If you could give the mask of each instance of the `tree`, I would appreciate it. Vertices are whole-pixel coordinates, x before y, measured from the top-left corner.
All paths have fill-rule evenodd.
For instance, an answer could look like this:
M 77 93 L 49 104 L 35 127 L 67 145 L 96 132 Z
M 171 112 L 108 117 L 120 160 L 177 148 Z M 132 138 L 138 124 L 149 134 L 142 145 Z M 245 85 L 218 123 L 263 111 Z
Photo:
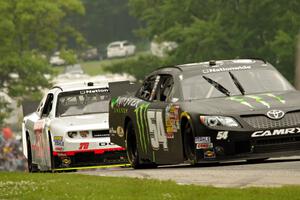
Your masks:
M 42 88 L 47 87 L 49 83 L 46 75 L 52 73 L 52 70 L 48 63 L 48 58 L 56 49 L 67 48 L 68 40 L 72 39 L 80 43 L 84 42 L 83 38 L 73 27 L 66 23 L 65 19 L 73 13 L 84 14 L 84 8 L 79 0 L 54 0 L 50 1 L 46 0 L 0 0 L 0 91 L 4 91 L 13 97 L 16 97 L 20 100 L 34 97 L 39 99 Z M 5 106 L 2 101 L 1 106 L 1 112 Z M 2 121 L 0 117 L 0 125 Z
M 253 57 L 266 59 L 273 64 L 293 83 L 293 80 L 296 40 L 299 31 L 300 23 L 300 2 L 296 0 L 286 1 L 280 0 L 276 1 L 268 0 L 228 0 L 224 1 L 210 0 L 129 0 L 129 6 L 132 14 L 146 25 L 138 31 L 141 36 L 151 39 L 156 35 L 162 40 L 175 41 L 180 45 L 169 58 L 173 64 L 180 63 L 195 62 L 213 59 L 225 59 Z
M 86 13 L 84 16 L 72 17 L 70 20 L 75 27 L 77 27 L 87 40 L 88 44 L 89 44 L 95 47 L 102 48 L 106 47 L 107 44 L 113 41 L 120 40 L 128 40 L 132 41 L 137 39 L 133 33 L 134 29 L 138 28 L 139 24 L 135 18 L 129 15 L 128 0 L 103 0 L 99 1 L 87 0 L 82 0 L 84 7 L 85 5 Z

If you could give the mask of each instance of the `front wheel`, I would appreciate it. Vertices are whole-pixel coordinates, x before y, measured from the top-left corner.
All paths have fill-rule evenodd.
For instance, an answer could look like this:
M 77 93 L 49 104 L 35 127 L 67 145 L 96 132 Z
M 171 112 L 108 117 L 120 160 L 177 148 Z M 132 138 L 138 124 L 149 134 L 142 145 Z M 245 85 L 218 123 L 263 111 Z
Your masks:
M 193 131 L 192 125 L 188 122 L 182 127 L 184 127 L 183 134 L 184 152 L 186 159 L 192 163 L 193 164 L 197 163 L 196 162 L 195 144 L 194 138 L 195 138 Z
M 32 157 L 31 146 L 30 139 L 31 138 L 27 137 L 27 156 L 28 170 L 31 174 L 32 173 L 40 171 L 38 170 L 38 166 L 37 165 L 32 163 Z

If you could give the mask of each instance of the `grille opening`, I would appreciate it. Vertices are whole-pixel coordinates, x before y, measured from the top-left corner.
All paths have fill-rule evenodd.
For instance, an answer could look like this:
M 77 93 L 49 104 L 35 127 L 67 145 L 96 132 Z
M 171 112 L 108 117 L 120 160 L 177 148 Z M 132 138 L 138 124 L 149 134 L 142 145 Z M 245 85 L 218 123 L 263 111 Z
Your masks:
M 244 153 L 248 153 L 252 150 L 251 149 L 250 141 L 238 141 L 236 142 L 235 143 L 235 153 L 237 154 Z
M 284 114 L 286 115 L 281 119 L 277 120 L 273 120 L 264 115 L 242 116 L 241 116 L 245 122 L 246 122 L 252 127 L 258 129 L 280 128 L 283 127 L 290 127 L 300 125 L 300 112 L 298 111 L 296 112 L 292 112 Z
M 97 131 L 92 131 L 92 134 L 94 138 L 105 137 L 109 137 L 110 136 L 109 131 L 110 130 L 95 130 Z
M 255 144 L 257 145 L 261 145 L 276 144 L 280 144 L 289 143 L 298 142 L 300 141 L 300 137 L 286 137 L 284 138 L 280 138 L 266 139 L 256 140 Z

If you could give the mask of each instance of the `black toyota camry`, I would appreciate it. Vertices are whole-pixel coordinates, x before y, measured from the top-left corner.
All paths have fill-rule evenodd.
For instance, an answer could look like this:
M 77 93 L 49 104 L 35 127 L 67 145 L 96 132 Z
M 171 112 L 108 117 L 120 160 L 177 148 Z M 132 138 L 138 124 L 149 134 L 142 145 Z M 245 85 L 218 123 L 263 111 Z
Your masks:
M 248 59 L 237 59 L 235 60 L 222 60 L 188 64 L 159 68 L 146 77 L 142 85 L 135 92 L 124 95 L 129 85 L 121 83 L 111 85 L 112 94 L 116 91 L 111 100 L 109 114 L 110 134 L 112 142 L 127 148 L 128 158 L 134 168 L 157 165 L 182 163 L 188 160 L 192 163 L 211 162 L 240 159 L 256 161 L 279 156 L 300 155 L 300 92 L 296 91 L 282 75 L 270 64 L 262 60 Z

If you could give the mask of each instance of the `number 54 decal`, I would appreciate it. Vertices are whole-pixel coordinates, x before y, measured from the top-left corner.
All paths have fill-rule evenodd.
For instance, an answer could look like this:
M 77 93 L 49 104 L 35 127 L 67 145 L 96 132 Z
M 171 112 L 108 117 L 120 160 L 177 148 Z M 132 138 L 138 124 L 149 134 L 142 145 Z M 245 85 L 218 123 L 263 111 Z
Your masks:
M 160 143 L 161 144 L 162 144 L 164 150 L 167 151 L 168 149 L 167 138 L 165 132 L 164 123 L 163 125 L 162 111 L 160 110 L 148 110 L 147 112 L 147 116 L 149 129 L 151 144 L 154 150 L 159 150 Z

